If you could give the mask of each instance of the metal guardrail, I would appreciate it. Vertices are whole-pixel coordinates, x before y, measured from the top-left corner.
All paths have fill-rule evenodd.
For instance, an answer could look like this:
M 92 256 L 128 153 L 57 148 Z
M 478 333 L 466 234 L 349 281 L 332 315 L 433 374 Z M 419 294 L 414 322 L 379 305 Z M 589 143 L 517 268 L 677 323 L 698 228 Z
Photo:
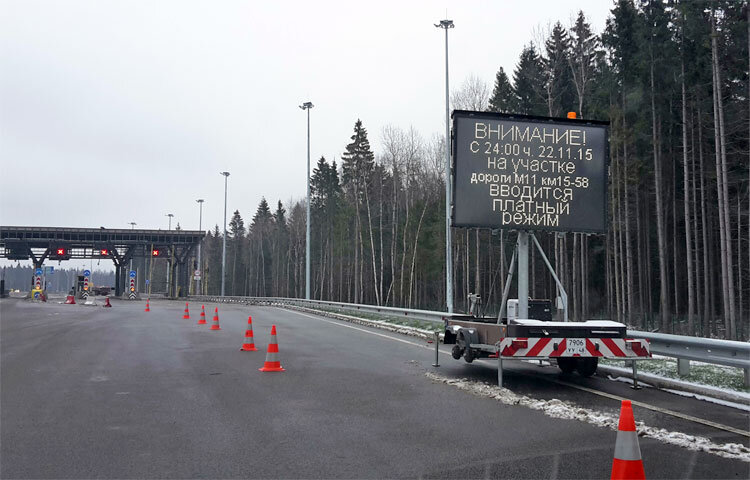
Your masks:
M 686 375 L 689 370 L 689 361 L 696 361 L 744 369 L 745 385 L 750 387 L 750 343 L 744 342 L 724 340 L 628 330 L 627 336 L 649 339 L 652 353 L 678 359 L 678 370 L 681 375 Z M 417 320 L 441 324 L 451 315 L 443 312 L 325 301 L 275 297 L 201 296 L 193 296 L 197 300 L 220 303 L 237 303 L 275 305 L 291 305 L 315 308 L 325 307 L 345 311 L 367 313 L 411 320 Z

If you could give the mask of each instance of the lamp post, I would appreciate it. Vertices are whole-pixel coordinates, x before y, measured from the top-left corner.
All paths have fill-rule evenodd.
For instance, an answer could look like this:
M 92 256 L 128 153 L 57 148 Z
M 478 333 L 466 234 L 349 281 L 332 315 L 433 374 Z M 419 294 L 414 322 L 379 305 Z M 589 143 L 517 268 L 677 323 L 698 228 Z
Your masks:
M 227 180 L 230 173 L 226 171 L 219 173 L 224 176 L 225 180 L 224 211 L 224 220 L 222 258 L 222 267 L 221 290 L 221 296 L 225 296 L 225 278 L 226 256 L 226 239 L 227 235 L 226 224 L 227 200 Z
M 314 105 L 309 101 L 300 105 L 300 108 L 307 111 L 307 188 L 306 229 L 306 282 L 305 297 L 308 301 L 310 298 L 310 225 L 311 221 L 310 208 L 310 110 Z
M 201 247 L 202 241 L 198 243 L 198 248 L 197 259 L 198 265 L 197 270 L 199 274 L 196 280 L 196 291 L 197 295 L 202 295 L 201 288 L 202 265 L 201 260 Z M 199 203 L 199 229 L 202 233 L 202 206 L 204 202 L 204 199 L 197 199 L 196 202 Z
M 446 195 L 446 206 L 445 210 L 446 220 L 446 295 L 447 309 L 448 313 L 453 313 L 452 263 L 452 242 L 450 226 L 451 168 L 450 170 L 450 121 L 449 84 L 448 51 L 448 30 L 455 27 L 452 20 L 441 20 L 439 24 L 435 24 L 435 27 L 445 29 L 445 126 L 446 130 L 445 139 L 445 173 Z
M 171 220 L 174 215 L 170 213 L 169 213 L 164 216 L 170 217 L 169 218 L 168 230 L 171 230 Z

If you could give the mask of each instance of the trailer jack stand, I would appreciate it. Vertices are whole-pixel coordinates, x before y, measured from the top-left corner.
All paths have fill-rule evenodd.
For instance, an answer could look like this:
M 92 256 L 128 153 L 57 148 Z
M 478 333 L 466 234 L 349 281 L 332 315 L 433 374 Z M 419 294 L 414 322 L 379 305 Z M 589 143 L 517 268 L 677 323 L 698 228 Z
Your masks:
M 498 385 L 501 389 L 503 386 L 503 369 L 502 356 L 498 354 Z
M 434 367 L 438 367 L 440 366 L 439 361 L 439 340 L 440 340 L 439 336 L 439 332 L 434 332 L 435 338 L 434 342 L 435 346 L 435 362 L 431 365 Z

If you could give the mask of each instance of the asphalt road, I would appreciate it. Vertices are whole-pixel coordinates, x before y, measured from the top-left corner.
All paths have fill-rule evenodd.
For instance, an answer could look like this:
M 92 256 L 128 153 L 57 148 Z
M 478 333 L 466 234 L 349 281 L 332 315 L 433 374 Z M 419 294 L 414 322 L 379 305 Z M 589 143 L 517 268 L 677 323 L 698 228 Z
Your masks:
M 509 406 L 428 380 L 424 372 L 437 370 L 442 375 L 495 381 L 496 371 L 487 364 L 466 365 L 442 355 L 440 369 L 431 368 L 434 355 L 421 340 L 272 307 L 219 306 L 221 331 L 209 331 L 214 305 L 206 305 L 209 325 L 196 325 L 199 311 L 191 304 L 191 320 L 182 319 L 183 302 L 153 301 L 151 313 L 143 312 L 143 302 L 115 301 L 112 309 L 5 299 L 0 302 L 0 478 L 604 478 L 610 475 L 616 432 L 572 420 L 557 420 L 521 406 Z M 648 478 L 749 478 L 749 464 L 641 438 L 640 445 Z M 626 385 L 599 379 L 579 379 L 582 384 L 612 389 L 619 394 L 692 413 L 711 410 L 714 420 L 747 429 L 747 413 L 650 390 L 633 393 Z M 506 370 L 506 385 L 516 392 L 539 398 L 561 398 L 603 410 L 618 411 L 616 402 L 522 374 L 527 367 Z M 707 436 L 721 442 L 748 442 L 729 433 L 635 408 L 636 418 L 649 424 Z M 261 373 L 271 326 L 277 325 L 282 373 Z M 258 352 L 240 352 L 247 316 L 252 315 Z M 536 369 L 539 375 L 556 375 L 551 369 Z

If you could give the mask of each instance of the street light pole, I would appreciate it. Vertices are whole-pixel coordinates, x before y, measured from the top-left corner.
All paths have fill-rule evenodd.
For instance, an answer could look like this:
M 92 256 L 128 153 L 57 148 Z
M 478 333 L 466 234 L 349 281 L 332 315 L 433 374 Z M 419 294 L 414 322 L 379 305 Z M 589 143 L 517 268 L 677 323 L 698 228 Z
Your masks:
M 452 256 L 452 239 L 450 225 L 451 178 L 450 157 L 450 150 L 451 146 L 450 137 L 450 123 L 449 83 L 448 52 L 448 30 L 455 27 L 452 20 L 441 20 L 439 24 L 435 24 L 436 27 L 445 29 L 445 126 L 446 130 L 445 139 L 445 173 L 446 195 L 445 213 L 446 217 L 446 300 L 448 313 L 453 313 Z
M 168 230 L 171 230 L 171 220 L 174 215 L 170 213 L 169 213 L 164 216 L 170 217 L 169 218 Z
M 221 296 L 225 296 L 225 278 L 226 256 L 226 240 L 227 234 L 226 225 L 227 203 L 227 180 L 230 173 L 225 171 L 219 173 L 225 177 L 224 214 L 224 232 L 223 237 L 222 260 L 222 267 L 221 290 Z
M 201 259 L 201 248 L 202 240 L 198 244 L 197 262 L 198 262 L 197 270 L 199 273 L 198 277 L 196 281 L 196 294 L 201 295 L 202 266 Z M 197 199 L 196 202 L 199 203 L 199 229 L 202 233 L 202 206 L 204 202 L 204 199 Z
M 305 299 L 310 300 L 310 229 L 311 225 L 310 204 L 310 110 L 314 105 L 309 101 L 302 104 L 300 108 L 307 111 L 307 192 L 307 203 L 306 214 L 307 218 L 306 223 L 306 288 L 305 290 L 306 294 Z

